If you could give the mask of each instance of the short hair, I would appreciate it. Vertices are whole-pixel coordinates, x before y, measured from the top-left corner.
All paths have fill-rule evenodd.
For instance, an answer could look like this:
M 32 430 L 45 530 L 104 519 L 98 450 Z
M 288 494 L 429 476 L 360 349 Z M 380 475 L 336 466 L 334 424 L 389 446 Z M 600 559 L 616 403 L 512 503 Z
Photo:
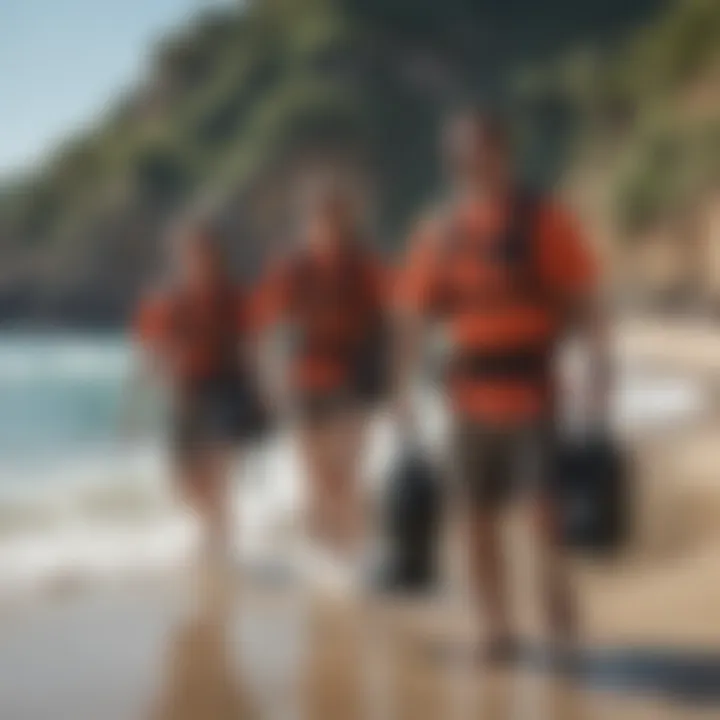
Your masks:
M 179 249 L 190 244 L 201 243 L 222 260 L 225 254 L 225 249 L 223 245 L 223 233 L 217 218 L 207 213 L 190 210 L 182 213 L 172 218 L 167 229 L 166 240 L 170 249 Z
M 360 199 L 358 190 L 348 178 L 336 173 L 323 173 L 325 174 L 308 175 L 300 185 L 298 189 L 299 212 L 303 215 L 330 210 L 339 210 L 345 213 L 356 221 L 360 210 Z

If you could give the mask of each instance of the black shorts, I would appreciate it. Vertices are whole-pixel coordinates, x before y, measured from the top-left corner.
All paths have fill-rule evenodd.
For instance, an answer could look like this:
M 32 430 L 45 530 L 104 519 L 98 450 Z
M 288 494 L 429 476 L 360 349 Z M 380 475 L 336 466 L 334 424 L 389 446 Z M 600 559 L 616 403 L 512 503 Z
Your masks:
M 317 425 L 332 422 L 337 416 L 350 412 L 354 412 L 369 408 L 371 402 L 352 389 L 343 387 L 336 390 L 325 392 L 298 392 L 295 396 L 294 409 L 296 418 L 302 425 Z
M 453 430 L 452 453 L 452 471 L 463 492 L 476 507 L 492 510 L 500 508 L 522 491 L 546 497 L 552 494 L 554 485 L 552 463 L 554 443 L 552 430 L 542 423 L 510 428 L 493 427 L 465 420 L 459 420 Z
M 237 445 L 251 438 L 254 430 L 250 422 L 250 415 L 256 413 L 256 409 L 249 406 L 255 401 L 244 380 L 240 378 L 222 376 L 205 380 L 184 392 L 176 399 L 172 427 L 172 448 L 176 458 L 182 461 L 194 458 L 198 452 L 209 447 Z
M 386 397 L 386 374 L 378 361 L 372 363 L 362 357 L 349 381 L 340 387 L 327 391 L 312 391 L 296 389 L 293 399 L 293 408 L 297 419 L 303 424 L 315 424 L 329 422 L 339 414 L 350 412 L 369 411 L 381 403 Z

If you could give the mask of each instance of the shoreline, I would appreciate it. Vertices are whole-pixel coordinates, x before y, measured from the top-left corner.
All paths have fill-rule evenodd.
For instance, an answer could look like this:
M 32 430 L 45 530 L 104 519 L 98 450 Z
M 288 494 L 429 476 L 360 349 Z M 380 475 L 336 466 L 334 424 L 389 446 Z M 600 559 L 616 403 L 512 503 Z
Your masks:
M 311 710 L 307 720 L 358 720 L 362 616 L 357 608 L 322 600 L 299 626 L 287 607 L 275 617 L 269 604 L 246 593 L 239 576 L 221 603 L 198 597 L 199 585 L 183 562 L 165 574 L 149 568 L 137 577 L 61 578 L 57 584 L 18 601 L 0 603 L 0 716 L 9 720 L 99 720 L 235 720 L 268 717 L 257 709 L 279 692 L 261 672 L 264 661 L 262 645 L 252 650 L 237 628 L 255 622 L 259 628 L 285 628 L 304 648 L 293 690 Z M 637 459 L 638 516 L 634 541 L 616 561 L 578 562 L 577 576 L 585 614 L 585 636 L 595 655 L 623 658 L 647 655 L 656 660 L 719 654 L 720 573 L 716 571 L 720 549 L 720 444 L 720 415 L 714 396 L 702 417 L 656 429 L 645 437 L 632 439 Z M 438 605 L 428 616 L 403 631 L 404 622 L 390 620 L 380 655 L 391 666 L 393 701 L 404 708 L 400 716 L 418 720 L 438 720 L 445 712 L 451 669 L 448 663 L 432 662 L 417 650 L 436 631 L 457 638 L 455 607 Z M 653 356 L 676 373 L 683 364 L 689 376 L 707 379 L 716 361 L 720 368 L 720 331 L 714 339 L 692 328 L 682 342 L 656 327 L 622 342 L 622 352 L 647 361 Z M 662 693 L 642 687 L 621 693 L 587 686 L 579 692 L 596 717 L 700 720 L 711 716 L 718 706 L 664 698 Z M 515 702 L 520 681 L 493 677 L 482 684 L 482 717 L 504 719 L 503 703 Z M 513 525 L 513 555 L 531 557 L 531 543 Z M 585 716 L 561 693 L 571 709 L 548 714 L 554 720 L 579 720 Z M 710 349 L 701 360 L 685 364 L 686 356 L 708 341 Z
M 720 705 L 718 700 L 676 697 L 650 670 L 664 663 L 699 662 L 717 652 L 719 638 L 709 632 L 720 595 L 720 580 L 713 579 L 719 541 L 683 569 L 682 564 L 641 575 L 636 568 L 585 567 L 579 575 L 585 597 L 587 665 L 580 685 L 526 666 L 515 673 L 489 673 L 462 661 L 472 646 L 464 609 L 438 601 L 412 611 L 408 606 L 364 608 L 351 600 L 318 594 L 308 597 L 258 593 L 236 576 L 230 584 L 207 589 L 189 572 L 168 582 L 80 590 L 0 617 L 0 711 L 6 720 L 98 720 L 246 720 L 276 717 L 282 705 L 311 720 L 362 720 L 367 703 L 389 703 L 398 711 L 397 720 L 441 720 L 459 700 L 475 711 L 468 717 L 507 720 L 519 701 L 556 720 L 581 720 L 586 717 L 659 720 L 680 717 L 686 720 L 710 718 Z M 440 641 L 450 656 L 430 651 Z M 696 584 L 698 570 L 709 582 Z

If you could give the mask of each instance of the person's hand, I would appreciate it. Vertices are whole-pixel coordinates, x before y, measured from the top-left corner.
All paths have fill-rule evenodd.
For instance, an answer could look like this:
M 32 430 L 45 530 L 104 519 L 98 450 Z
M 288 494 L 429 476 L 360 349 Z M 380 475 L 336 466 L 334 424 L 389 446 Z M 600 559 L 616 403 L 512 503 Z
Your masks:
M 600 305 L 597 301 L 588 309 L 588 323 L 590 362 L 590 380 L 588 396 L 588 419 L 592 427 L 603 431 L 609 427 L 611 420 L 613 377 L 612 352 L 607 318 Z

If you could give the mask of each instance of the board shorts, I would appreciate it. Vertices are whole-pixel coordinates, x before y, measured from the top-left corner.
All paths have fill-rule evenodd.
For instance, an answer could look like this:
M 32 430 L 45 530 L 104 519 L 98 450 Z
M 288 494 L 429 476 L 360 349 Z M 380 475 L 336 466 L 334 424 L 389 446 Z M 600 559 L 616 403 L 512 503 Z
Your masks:
M 348 412 L 370 411 L 381 403 L 387 398 L 389 385 L 388 359 L 379 346 L 375 351 L 362 354 L 358 359 L 348 382 L 334 389 L 323 391 L 315 391 L 299 389 L 295 390 L 294 406 L 298 420 L 303 423 L 315 424 L 331 421 L 334 416 Z
M 230 447 L 242 444 L 256 437 L 260 430 L 260 409 L 257 397 L 245 379 L 233 376 L 218 376 L 205 379 L 186 391 L 176 400 L 172 421 L 171 446 L 175 458 L 180 461 L 191 460 L 208 447 Z
M 312 426 L 324 424 L 332 421 L 339 415 L 370 410 L 374 403 L 374 398 L 368 397 L 358 392 L 356 388 L 348 386 L 344 386 L 333 390 L 320 392 L 301 391 L 296 393 L 294 405 L 295 416 L 300 424 Z
M 554 493 L 554 474 L 553 470 L 554 434 L 547 424 L 541 422 L 512 428 L 494 427 L 464 419 L 458 419 L 452 430 L 452 474 L 461 491 L 476 508 L 491 510 L 501 509 L 520 494 L 528 493 L 535 497 L 552 497 Z

